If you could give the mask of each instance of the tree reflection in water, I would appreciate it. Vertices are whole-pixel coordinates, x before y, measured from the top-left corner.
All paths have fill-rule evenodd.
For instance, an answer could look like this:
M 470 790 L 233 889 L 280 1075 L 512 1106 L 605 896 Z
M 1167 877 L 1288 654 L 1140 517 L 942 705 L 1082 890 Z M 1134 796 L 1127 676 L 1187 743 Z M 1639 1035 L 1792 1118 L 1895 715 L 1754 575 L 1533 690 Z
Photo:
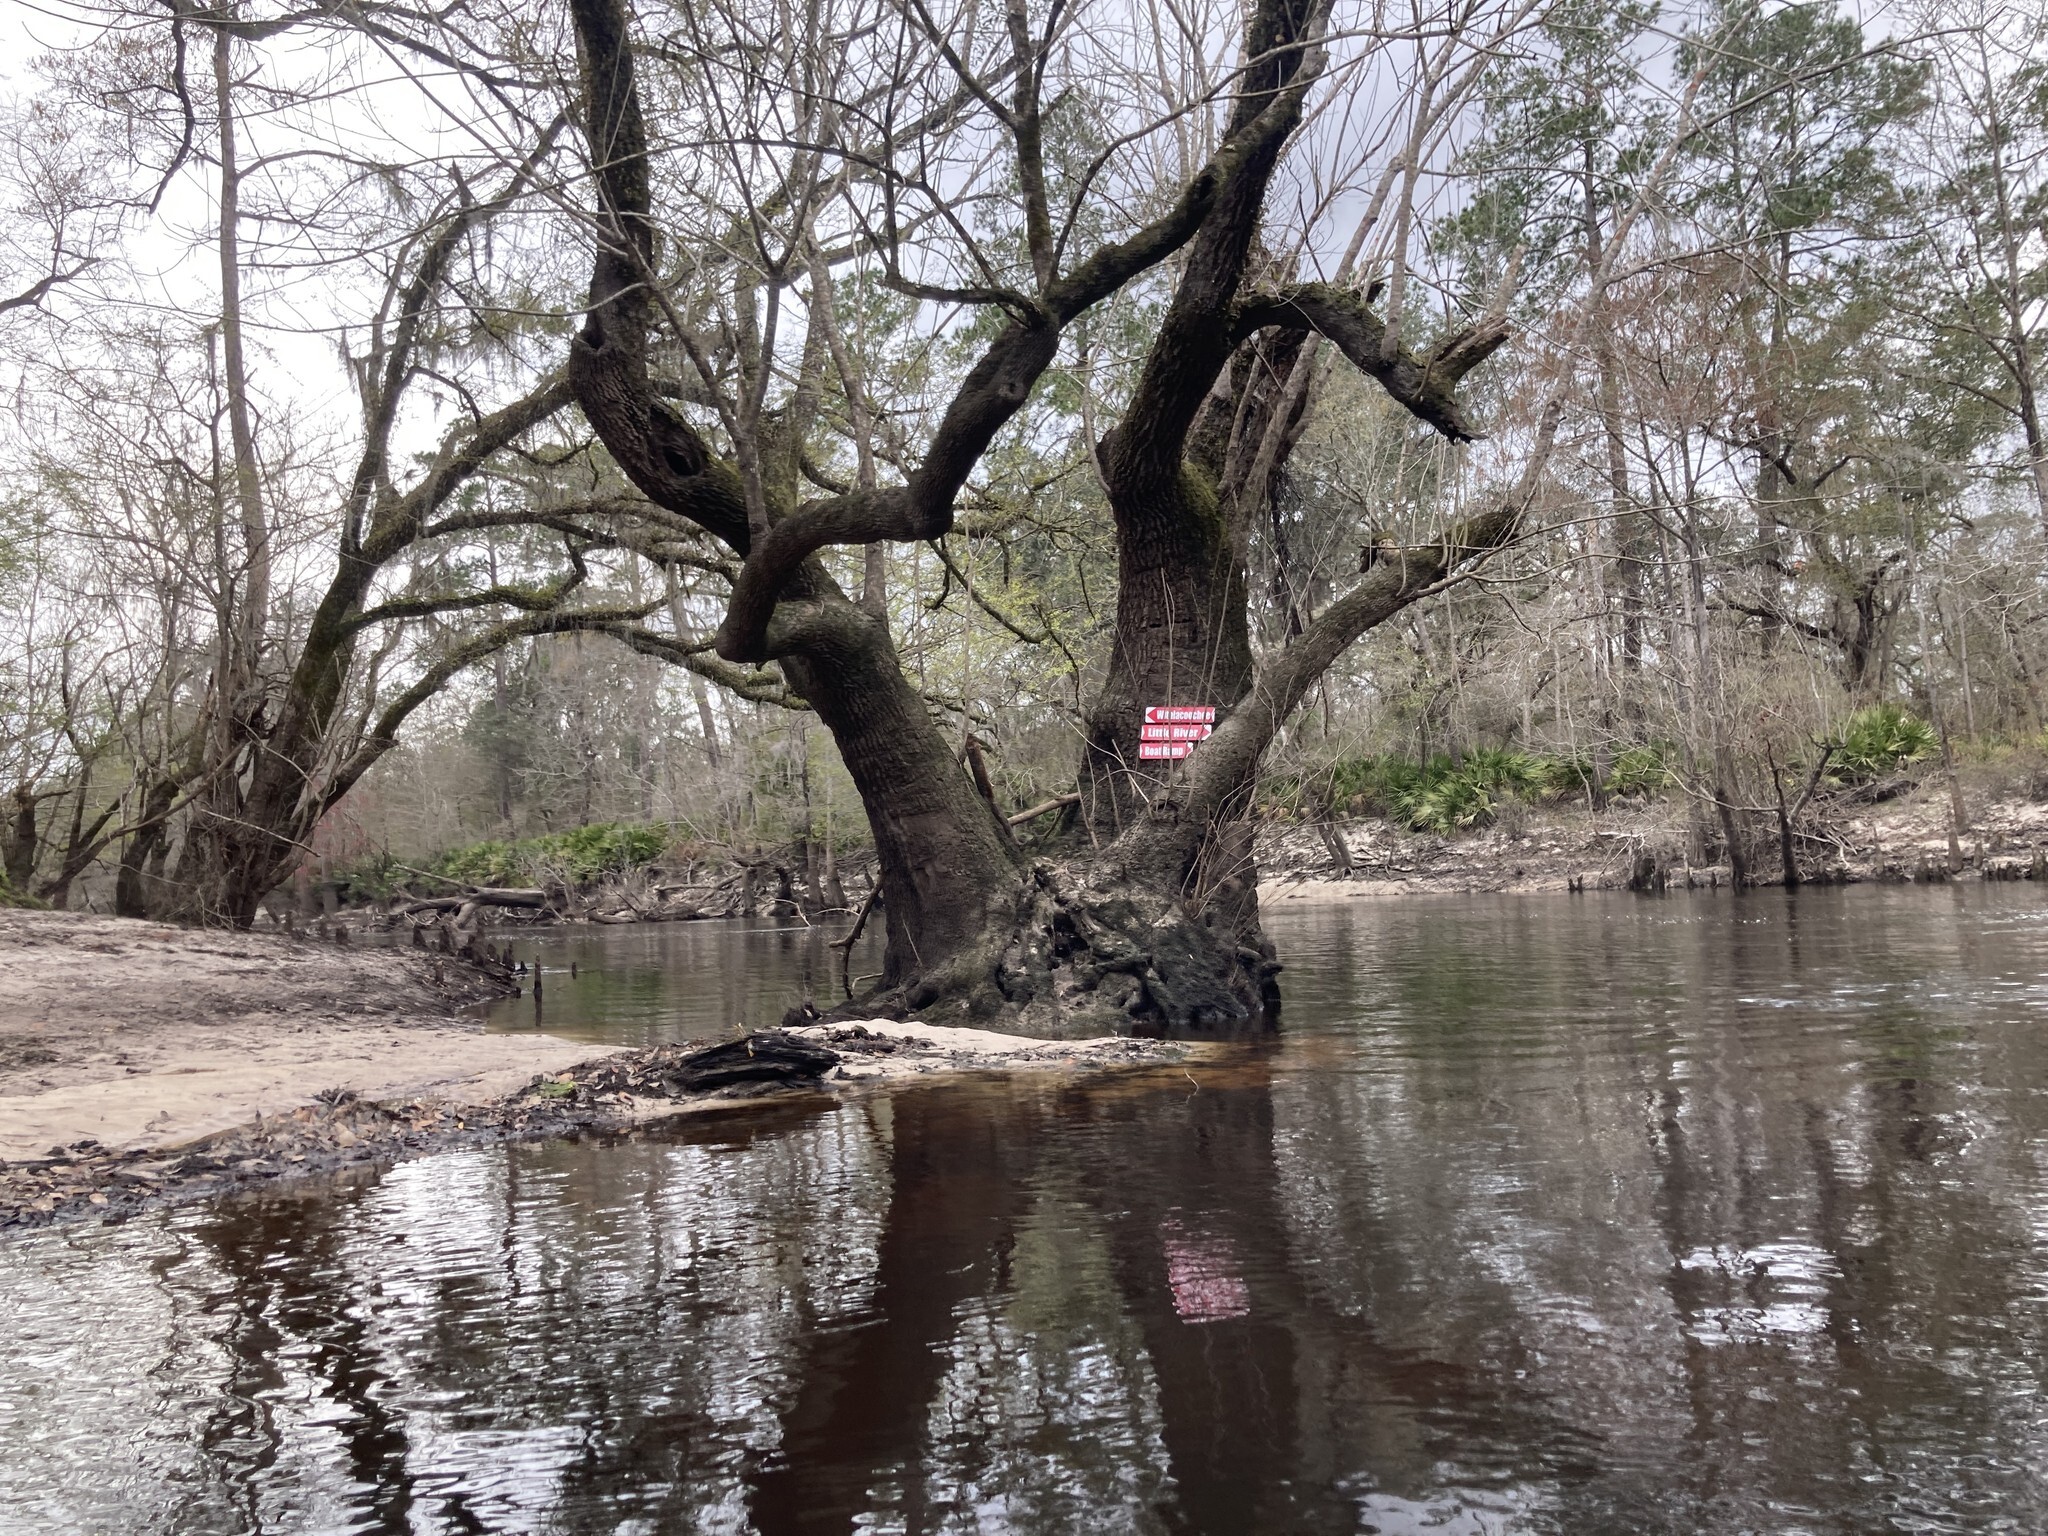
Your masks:
M 1519 1468 L 1570 1465 L 1575 1438 L 1504 1377 L 1378 1346 L 1367 1323 L 1324 1307 L 1297 1282 L 1273 1153 L 1270 1065 L 1257 1057 L 1226 1071 L 1078 1085 L 950 1085 L 908 1092 L 853 1110 L 665 1143 L 528 1147 L 480 1157 L 460 1188 L 408 1189 L 416 1170 L 335 1197 L 246 1201 L 195 1227 L 229 1280 L 222 1323 L 236 1362 L 206 1444 L 214 1478 L 254 1527 L 328 1500 L 371 1529 L 522 1529 L 545 1509 L 548 1529 L 847 1531 L 879 1516 L 883 1528 L 1069 1530 L 1078 1521 L 1137 1531 L 1352 1530 L 1358 1486 L 1428 1487 L 1448 1441 L 1480 1422 L 1514 1434 Z M 1190 1295 L 1232 1303 L 1204 1312 Z

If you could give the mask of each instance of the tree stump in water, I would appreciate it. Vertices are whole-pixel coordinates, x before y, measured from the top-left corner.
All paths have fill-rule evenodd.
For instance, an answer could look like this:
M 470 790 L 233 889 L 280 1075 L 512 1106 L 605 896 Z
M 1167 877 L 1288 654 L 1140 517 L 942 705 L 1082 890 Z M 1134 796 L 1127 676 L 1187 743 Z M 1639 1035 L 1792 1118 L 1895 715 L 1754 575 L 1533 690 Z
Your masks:
M 836 1052 L 777 1031 L 756 1034 L 696 1051 L 680 1059 L 671 1078 L 676 1087 L 695 1092 L 726 1090 L 749 1084 L 761 1087 L 813 1085 L 841 1060 Z

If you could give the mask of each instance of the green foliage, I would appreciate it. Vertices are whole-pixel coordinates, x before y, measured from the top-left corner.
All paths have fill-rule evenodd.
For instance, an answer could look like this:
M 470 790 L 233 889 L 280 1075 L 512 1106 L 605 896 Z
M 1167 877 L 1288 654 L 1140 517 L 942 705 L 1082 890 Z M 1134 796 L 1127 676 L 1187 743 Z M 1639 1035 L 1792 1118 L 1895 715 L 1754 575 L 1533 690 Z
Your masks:
M 1595 780 L 1592 762 L 1582 755 L 1547 756 L 1506 748 L 1483 748 L 1466 754 L 1460 762 L 1440 753 L 1423 762 L 1392 756 L 1341 759 L 1322 774 L 1273 781 L 1267 788 L 1265 805 L 1273 813 L 1377 815 L 1444 836 L 1488 824 L 1504 802 L 1552 801 L 1585 794 Z M 1669 747 L 1660 743 L 1629 748 L 1618 756 L 1603 786 L 1612 795 L 1651 795 L 1676 786 L 1678 778 L 1668 764 Z
M 1477 777 L 1464 770 L 1455 770 L 1433 778 L 1406 800 L 1401 808 L 1411 828 L 1444 836 L 1483 825 L 1492 820 L 1499 797 Z
M 1752 238 L 1864 224 L 1896 190 L 1881 140 L 1887 126 L 1908 120 L 1922 106 L 1923 68 L 1889 50 L 1870 50 L 1859 20 L 1825 3 L 1766 7 L 1755 0 L 1721 0 L 1702 16 L 1700 30 L 1681 41 L 1678 67 L 1687 74 L 1703 69 L 1698 102 L 1709 114 L 1689 150 L 1697 163 L 1697 205 L 1712 216 L 1726 217 Z
M 1586 795 L 1596 782 L 1595 764 L 1589 755 L 1581 753 L 1536 758 L 1540 768 L 1539 792 L 1542 798 L 1553 800 Z
M 1472 195 L 1462 208 L 1439 226 L 1438 237 L 1446 251 L 1465 267 L 1474 293 L 1488 292 L 1514 249 L 1521 248 L 1524 262 L 1520 302 L 1553 308 L 1585 255 L 1588 216 L 1610 229 L 1628 202 L 1627 190 L 1656 158 L 1659 123 L 1644 108 L 1639 59 L 1643 38 L 1657 20 L 1657 7 L 1634 0 L 1561 0 L 1547 9 L 1542 22 L 1490 70 L 1481 91 L 1481 132 L 1459 155 L 1459 168 L 1471 177 Z
M 1630 748 L 1618 754 L 1607 775 L 1604 785 L 1606 793 L 1623 796 L 1648 796 L 1678 785 L 1677 776 L 1669 765 L 1667 748 L 1663 744 L 1654 743 Z
M 1536 755 L 1505 748 L 1488 748 L 1470 752 L 1458 766 L 1442 755 L 1419 767 L 1415 777 L 1395 801 L 1392 810 L 1412 827 L 1445 836 L 1489 823 L 1502 802 L 1534 799 L 1547 793 L 1556 776 L 1552 762 Z
M 524 886 L 551 879 L 582 883 L 649 864 L 663 856 L 675 842 L 673 829 L 665 825 L 606 823 L 517 841 L 486 841 L 451 849 L 423 866 L 426 873 L 456 884 L 474 886 Z M 341 874 L 339 882 L 344 900 L 377 900 L 390 896 L 420 877 L 387 855 L 378 855 Z
M 449 851 L 429 865 L 433 873 L 474 885 L 502 885 L 554 875 L 581 882 L 649 863 L 661 856 L 673 839 L 669 827 L 605 823 L 514 842 L 488 841 Z
M 1478 749 L 1467 756 L 1459 775 L 1494 795 L 1532 796 L 1543 789 L 1546 777 L 1544 761 L 1536 755 L 1507 748 Z
M 1853 714 L 1833 742 L 1833 776 L 1842 782 L 1863 782 L 1927 757 L 1938 743 L 1932 726 L 1893 701 L 1868 707 Z

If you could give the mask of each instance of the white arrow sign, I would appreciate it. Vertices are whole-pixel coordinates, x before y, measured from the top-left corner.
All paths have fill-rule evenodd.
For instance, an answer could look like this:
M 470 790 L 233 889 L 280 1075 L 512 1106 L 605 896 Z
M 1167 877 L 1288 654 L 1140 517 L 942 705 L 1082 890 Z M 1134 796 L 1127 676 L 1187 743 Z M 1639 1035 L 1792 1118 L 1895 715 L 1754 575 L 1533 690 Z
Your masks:
M 1212 706 L 1170 706 L 1156 705 L 1144 707 L 1144 724 L 1191 723 L 1213 723 L 1216 718 L 1216 709 Z

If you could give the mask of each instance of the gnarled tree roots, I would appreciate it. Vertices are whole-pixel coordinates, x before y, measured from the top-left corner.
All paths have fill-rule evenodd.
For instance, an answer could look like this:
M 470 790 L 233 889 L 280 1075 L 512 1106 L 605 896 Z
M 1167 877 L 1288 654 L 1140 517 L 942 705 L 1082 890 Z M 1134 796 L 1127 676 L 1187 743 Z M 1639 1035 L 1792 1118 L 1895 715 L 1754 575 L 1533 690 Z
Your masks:
M 1113 1034 L 1174 1037 L 1248 1031 L 1266 1026 L 1278 1004 L 1274 947 L 1256 931 L 1246 934 L 1213 909 L 1199 910 L 1174 891 L 1162 890 L 1122 869 L 1041 860 L 1011 891 L 992 893 L 981 938 L 895 985 L 864 995 L 832 1010 L 837 1017 L 915 1017 L 932 1024 L 990 1029 L 1039 1037 L 1077 1039 Z

